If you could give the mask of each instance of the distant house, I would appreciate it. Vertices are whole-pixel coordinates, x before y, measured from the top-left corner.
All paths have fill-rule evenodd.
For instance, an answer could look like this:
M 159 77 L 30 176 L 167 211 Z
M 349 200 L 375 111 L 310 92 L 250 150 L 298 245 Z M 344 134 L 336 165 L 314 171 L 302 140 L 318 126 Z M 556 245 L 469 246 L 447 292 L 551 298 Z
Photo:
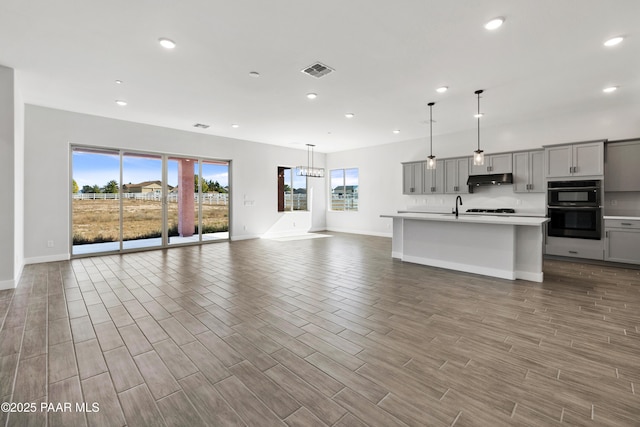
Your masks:
M 353 194 L 358 192 L 358 185 L 348 185 L 346 186 L 338 186 L 333 189 L 333 194 L 336 195 L 341 196 Z
M 129 193 L 161 193 L 162 189 L 161 181 L 148 181 L 136 184 L 131 184 L 131 183 L 123 185 L 123 191 Z

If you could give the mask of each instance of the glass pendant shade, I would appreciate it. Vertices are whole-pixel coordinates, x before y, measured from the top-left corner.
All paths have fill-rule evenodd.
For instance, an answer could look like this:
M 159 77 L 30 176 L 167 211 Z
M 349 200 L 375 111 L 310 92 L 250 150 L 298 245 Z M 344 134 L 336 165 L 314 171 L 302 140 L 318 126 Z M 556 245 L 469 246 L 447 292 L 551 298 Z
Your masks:
M 427 169 L 436 169 L 436 161 L 435 156 L 431 155 L 429 157 L 428 155 L 427 165 Z
M 473 161 L 473 165 L 484 165 L 484 154 L 483 150 L 477 150 L 475 151 L 474 152 Z

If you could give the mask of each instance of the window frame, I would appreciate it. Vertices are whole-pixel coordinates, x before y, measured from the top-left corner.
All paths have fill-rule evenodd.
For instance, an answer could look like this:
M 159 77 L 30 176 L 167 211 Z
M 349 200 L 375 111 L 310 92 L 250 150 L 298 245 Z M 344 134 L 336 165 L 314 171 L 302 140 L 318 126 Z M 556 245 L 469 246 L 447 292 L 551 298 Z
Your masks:
M 331 169 L 329 172 L 329 197 L 328 210 L 332 212 L 359 212 L 359 183 L 360 173 L 358 167 L 350 167 L 348 168 L 341 168 Z M 342 186 L 344 190 L 344 194 L 347 194 L 347 186 L 348 171 L 352 171 L 355 170 L 357 174 L 357 183 L 352 186 L 357 189 L 351 193 L 356 197 L 352 197 L 351 208 L 348 208 L 346 202 L 343 203 L 343 209 L 335 209 L 334 206 L 334 196 L 333 175 L 335 171 L 342 171 L 342 183 L 336 186 L 335 188 Z M 355 209 L 353 206 L 355 203 Z M 341 200 L 346 200 L 347 198 Z
M 277 210 L 284 213 L 291 212 L 309 212 L 308 187 L 308 177 L 304 177 L 304 182 L 305 198 L 304 209 L 294 209 L 294 196 L 296 187 L 294 186 L 295 167 L 287 166 L 277 166 L 277 181 L 278 179 L 277 188 L 278 193 L 277 200 Z M 289 209 L 287 209 L 287 201 L 285 195 L 284 187 L 287 179 L 286 174 L 288 170 L 290 174 L 289 178 L 291 183 L 290 188 L 290 196 L 291 204 Z

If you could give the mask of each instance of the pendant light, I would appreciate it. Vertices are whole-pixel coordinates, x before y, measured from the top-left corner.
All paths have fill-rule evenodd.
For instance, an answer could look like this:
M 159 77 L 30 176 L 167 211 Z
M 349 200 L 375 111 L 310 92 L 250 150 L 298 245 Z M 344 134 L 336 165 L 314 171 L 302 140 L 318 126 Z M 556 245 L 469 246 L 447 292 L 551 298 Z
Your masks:
M 316 145 L 311 144 L 307 144 L 307 166 L 296 166 L 296 173 L 298 176 L 315 177 L 324 177 L 324 168 L 315 168 L 313 162 L 313 147 Z
M 484 165 L 484 152 L 480 148 L 480 118 L 482 115 L 480 112 L 480 96 L 483 92 L 483 90 L 478 90 L 474 92 L 477 96 L 478 109 L 476 114 L 478 127 L 478 148 L 474 151 L 473 160 L 473 165 Z
M 433 102 L 428 103 L 428 104 L 430 112 L 429 118 L 430 128 L 430 155 L 428 156 L 427 165 L 427 169 L 435 169 L 436 167 L 436 157 L 433 155 L 432 150 L 432 139 L 433 141 L 432 132 L 432 126 L 433 122 L 432 115 L 432 109 L 435 104 L 434 102 Z

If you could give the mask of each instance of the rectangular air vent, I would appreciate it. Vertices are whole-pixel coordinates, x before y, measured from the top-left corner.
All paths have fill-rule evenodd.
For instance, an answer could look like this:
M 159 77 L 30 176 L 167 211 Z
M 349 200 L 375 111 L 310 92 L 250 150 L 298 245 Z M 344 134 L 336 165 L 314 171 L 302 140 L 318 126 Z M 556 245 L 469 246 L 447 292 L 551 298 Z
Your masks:
M 206 129 L 210 127 L 210 125 L 209 125 L 198 123 L 194 124 L 193 127 L 199 128 Z
M 324 76 L 336 70 L 328 66 L 319 62 L 317 62 L 301 70 L 304 73 L 314 77 L 319 78 Z

